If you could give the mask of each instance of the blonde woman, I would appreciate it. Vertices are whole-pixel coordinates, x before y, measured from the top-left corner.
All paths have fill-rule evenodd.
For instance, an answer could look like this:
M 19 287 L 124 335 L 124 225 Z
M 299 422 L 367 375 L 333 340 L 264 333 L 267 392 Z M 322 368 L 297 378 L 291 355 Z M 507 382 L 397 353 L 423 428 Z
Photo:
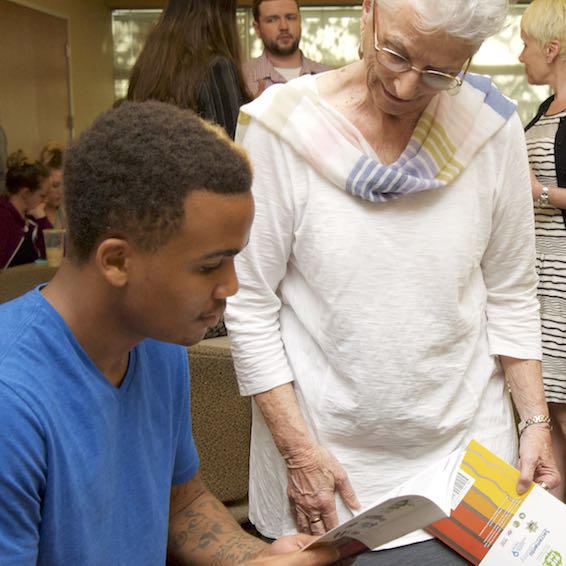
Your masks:
M 535 205 L 535 222 L 537 266 L 539 276 L 538 295 L 541 307 L 543 351 L 543 379 L 553 425 L 552 437 L 556 460 L 564 480 L 566 471 L 566 226 L 566 3 L 562 0 L 534 0 L 526 9 L 521 22 L 521 36 L 525 45 L 519 59 L 524 65 L 529 83 L 535 85 L 549 85 L 553 93 L 540 107 L 536 115 L 528 125 L 526 133 L 529 158 L 532 172 L 532 194 Z M 560 499 L 565 500 L 564 481 L 553 491 Z

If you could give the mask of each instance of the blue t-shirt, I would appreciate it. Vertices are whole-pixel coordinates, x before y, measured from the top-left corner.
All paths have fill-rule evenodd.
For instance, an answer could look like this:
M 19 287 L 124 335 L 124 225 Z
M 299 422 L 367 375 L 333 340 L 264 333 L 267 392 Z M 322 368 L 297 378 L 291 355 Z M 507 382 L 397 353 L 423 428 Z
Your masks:
M 118 389 L 112 386 L 90 360 L 60 315 L 36 289 L 22 297 L 0 306 L 0 565 L 5 566 L 46 565 L 51 566 L 156 566 L 165 564 L 170 490 L 171 486 L 192 479 L 198 468 L 198 459 L 191 430 L 187 352 L 184 348 L 147 339 L 131 350 L 127 375 Z

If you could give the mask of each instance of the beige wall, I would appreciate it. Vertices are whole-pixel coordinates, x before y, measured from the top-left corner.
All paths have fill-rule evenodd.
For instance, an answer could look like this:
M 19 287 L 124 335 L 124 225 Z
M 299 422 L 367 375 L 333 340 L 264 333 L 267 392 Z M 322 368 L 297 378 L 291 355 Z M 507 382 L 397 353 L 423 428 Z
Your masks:
M 70 67 L 71 93 L 75 135 L 85 129 L 100 112 L 110 107 L 113 101 L 113 77 L 111 11 L 104 0 L 11 0 L 19 4 L 47 12 L 47 13 L 68 19 L 69 40 L 71 52 Z
M 10 150 L 23 149 L 29 156 L 37 157 L 44 144 L 49 140 L 68 141 L 70 132 L 68 125 L 70 112 L 69 99 L 68 64 L 66 49 L 68 42 L 68 27 L 67 20 L 6 0 L 0 0 L 0 66 L 2 79 L 0 83 L 0 122 L 6 133 Z

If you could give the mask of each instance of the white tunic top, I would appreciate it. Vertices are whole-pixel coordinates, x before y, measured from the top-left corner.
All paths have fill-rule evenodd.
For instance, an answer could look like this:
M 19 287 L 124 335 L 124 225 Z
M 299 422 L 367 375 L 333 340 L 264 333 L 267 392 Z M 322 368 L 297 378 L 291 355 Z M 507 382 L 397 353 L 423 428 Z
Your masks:
M 456 182 L 444 189 L 418 193 L 377 205 L 347 194 L 317 173 L 297 153 L 256 121 L 249 125 L 244 142 L 253 163 L 256 213 L 249 245 L 236 261 L 241 289 L 229 302 L 226 316 L 242 395 L 253 395 L 293 381 L 302 412 L 315 437 L 337 457 L 346 470 L 363 507 L 370 505 L 397 484 L 474 438 L 510 462 L 516 459 L 516 435 L 508 396 L 496 354 L 540 360 L 540 328 L 536 287 L 533 212 L 524 135 L 516 114 L 480 152 Z M 296 531 L 286 495 L 287 472 L 258 408 L 254 405 L 250 481 L 250 518 L 260 532 L 271 538 Z M 369 154 L 376 156 L 358 131 L 357 142 Z M 343 521 L 352 515 L 338 500 L 339 515 Z M 402 542 L 431 538 L 419 531 Z M 328 107 L 328 120 L 340 120 L 335 111 Z

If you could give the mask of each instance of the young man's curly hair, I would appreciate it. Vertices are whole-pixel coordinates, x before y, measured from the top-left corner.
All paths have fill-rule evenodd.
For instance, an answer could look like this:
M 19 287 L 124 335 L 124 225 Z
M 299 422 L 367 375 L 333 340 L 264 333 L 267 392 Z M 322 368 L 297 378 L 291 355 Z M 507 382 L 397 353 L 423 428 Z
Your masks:
M 252 179 L 251 167 L 244 151 L 234 144 L 220 128 L 206 123 L 189 110 L 182 110 L 172 105 L 153 101 L 143 102 L 125 102 L 118 107 L 102 114 L 67 150 L 64 163 L 65 195 L 69 229 L 69 258 L 83 264 L 103 239 L 110 237 L 126 238 L 145 251 L 152 252 L 164 245 L 180 228 L 184 219 L 184 200 L 191 190 L 202 189 L 225 194 L 243 193 L 250 190 Z

